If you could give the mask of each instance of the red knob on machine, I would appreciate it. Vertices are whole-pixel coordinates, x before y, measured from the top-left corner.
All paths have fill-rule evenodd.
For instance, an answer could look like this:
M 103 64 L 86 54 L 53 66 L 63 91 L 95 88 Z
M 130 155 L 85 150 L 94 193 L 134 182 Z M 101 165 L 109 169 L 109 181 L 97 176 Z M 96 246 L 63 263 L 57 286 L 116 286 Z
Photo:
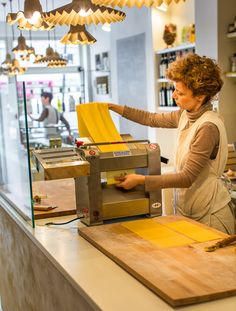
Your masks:
M 96 155 L 96 151 L 94 150 L 89 150 L 89 155 L 93 156 Z
M 81 141 L 76 140 L 75 144 L 76 143 L 77 148 L 81 147 L 84 143 L 85 142 Z

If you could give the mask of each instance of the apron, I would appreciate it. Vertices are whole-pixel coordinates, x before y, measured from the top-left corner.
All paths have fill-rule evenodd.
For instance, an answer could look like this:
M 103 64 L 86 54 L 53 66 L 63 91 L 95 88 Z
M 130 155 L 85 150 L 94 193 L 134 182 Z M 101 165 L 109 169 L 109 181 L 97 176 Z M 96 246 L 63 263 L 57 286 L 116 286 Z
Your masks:
M 58 130 L 57 128 L 53 128 L 54 125 L 57 125 L 60 117 L 60 113 L 54 107 L 50 105 L 47 105 L 45 109 L 48 109 L 48 115 L 46 119 L 44 121 L 45 133 L 47 138 L 56 137 L 61 136 L 58 134 Z
M 177 173 L 182 170 L 192 141 L 200 127 L 206 122 L 213 122 L 218 128 L 220 137 L 219 142 L 219 147 L 217 157 L 213 160 L 209 160 L 193 184 L 188 188 L 181 188 L 175 189 L 175 209 L 177 213 L 208 225 L 212 222 L 210 219 L 212 214 L 216 213 L 227 206 L 231 199 L 229 194 L 221 179 L 221 177 L 224 171 L 228 155 L 227 138 L 224 124 L 218 113 L 211 111 L 207 111 L 188 128 L 184 129 L 189 119 L 188 118 L 185 110 L 180 117 L 177 143 L 178 149 L 176 155 L 176 169 Z

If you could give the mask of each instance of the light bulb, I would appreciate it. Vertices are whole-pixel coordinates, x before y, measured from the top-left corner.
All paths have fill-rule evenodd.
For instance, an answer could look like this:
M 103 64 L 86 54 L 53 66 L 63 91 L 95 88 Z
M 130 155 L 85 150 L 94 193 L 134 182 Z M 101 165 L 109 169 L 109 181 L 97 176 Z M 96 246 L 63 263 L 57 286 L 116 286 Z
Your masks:
M 33 53 L 29 55 L 29 61 L 30 63 L 34 63 L 36 58 L 35 54 Z
M 38 23 L 41 17 L 41 13 L 39 11 L 35 11 L 31 17 L 26 20 L 32 25 L 34 25 Z
M 108 32 L 112 31 L 111 30 L 111 25 L 109 23 L 105 23 L 102 27 L 102 30 Z
M 87 10 L 82 9 L 79 11 L 79 15 L 83 17 L 89 16 L 91 14 L 91 10 L 90 9 L 86 11 Z
M 168 8 L 168 6 L 163 2 L 162 4 L 157 7 L 156 8 L 161 11 L 166 12 L 167 12 Z

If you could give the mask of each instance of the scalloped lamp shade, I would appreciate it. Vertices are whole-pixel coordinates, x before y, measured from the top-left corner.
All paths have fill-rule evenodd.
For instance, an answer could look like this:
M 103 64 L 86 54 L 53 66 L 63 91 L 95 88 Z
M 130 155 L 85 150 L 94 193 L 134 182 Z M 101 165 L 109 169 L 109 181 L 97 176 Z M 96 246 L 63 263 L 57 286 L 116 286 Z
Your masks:
M 69 32 L 65 35 L 64 35 L 60 41 L 63 44 L 67 45 L 71 44 L 75 45 L 82 44 L 92 44 L 96 42 L 97 40 L 86 30 L 85 25 L 77 25 L 75 26 L 71 25 L 70 28 Z
M 41 63 L 45 63 L 49 62 L 52 57 L 53 57 L 54 53 L 53 47 L 52 49 L 49 45 L 46 50 L 46 56 L 44 56 L 35 61 L 36 64 Z
M 65 59 L 61 58 L 59 54 L 56 52 L 55 52 L 53 57 L 48 64 L 47 67 L 53 68 L 58 67 L 64 67 L 66 66 L 68 61 Z
M 42 17 L 43 13 L 42 11 L 42 7 L 39 0 L 25 0 L 24 5 L 24 11 L 19 11 L 16 13 L 9 13 L 6 18 L 7 23 L 11 25 L 15 24 L 13 23 L 18 23 L 18 28 L 22 30 L 49 30 L 51 29 L 55 26 L 44 21 Z
M 112 7 L 118 6 L 121 8 L 126 6 L 131 7 L 135 6 L 139 8 L 143 7 L 141 6 L 152 7 L 156 7 L 160 6 L 163 3 L 167 5 L 169 5 L 172 1 L 172 0 L 96 0 L 92 0 L 93 3 L 97 5 L 111 6 Z M 173 0 L 176 4 L 182 0 Z M 186 1 L 187 0 L 183 0 L 182 1 Z
M 60 57 L 58 53 L 53 50 L 49 45 L 46 50 L 46 56 L 39 58 L 41 59 L 35 60 L 36 65 L 37 64 L 39 64 L 46 63 L 48 67 L 65 67 L 67 64 L 67 60 Z
M 13 47 L 12 52 L 17 53 L 21 53 L 30 54 L 34 53 L 34 49 L 33 48 L 26 45 L 26 41 L 24 36 L 20 35 L 18 38 L 18 44 L 14 49 Z
M 79 24 L 80 25 L 88 24 L 88 25 L 92 23 L 97 24 L 102 23 L 102 24 L 106 23 L 119 22 L 124 20 L 126 15 L 122 12 L 108 7 L 94 5 L 90 0 L 72 0 L 71 3 L 43 14 L 44 20 L 48 23 L 63 25 L 71 25 L 75 26 Z
M 11 56 L 8 52 L 6 55 L 6 59 L 2 62 L 2 65 L 3 69 L 6 69 L 11 67 L 12 61 Z
M 18 60 L 14 59 L 12 61 L 12 65 L 9 71 L 8 70 L 8 75 L 11 76 L 17 75 L 20 74 L 24 74 L 26 72 L 26 68 L 21 67 Z

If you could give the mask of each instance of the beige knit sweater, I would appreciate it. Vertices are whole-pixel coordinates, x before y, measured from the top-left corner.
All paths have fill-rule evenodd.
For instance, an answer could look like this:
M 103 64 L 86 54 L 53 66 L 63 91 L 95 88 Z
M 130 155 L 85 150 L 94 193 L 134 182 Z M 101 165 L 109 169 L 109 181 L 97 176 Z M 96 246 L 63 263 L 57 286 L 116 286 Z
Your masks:
M 148 192 L 159 188 L 187 188 L 191 186 L 207 162 L 215 159 L 218 150 L 219 142 L 219 132 L 217 126 L 210 122 L 205 122 L 199 130 L 193 139 L 190 146 L 188 156 L 185 164 L 182 170 L 178 173 L 153 176 L 146 176 L 145 181 L 145 187 Z M 125 106 L 124 108 L 123 117 L 138 123 L 152 127 L 169 128 L 178 128 L 179 119 L 183 110 L 180 110 L 168 113 L 152 113 L 148 112 Z M 212 109 L 211 103 L 207 103 L 200 108 L 197 112 L 187 112 L 189 121 L 186 128 L 190 127 L 203 113 Z

